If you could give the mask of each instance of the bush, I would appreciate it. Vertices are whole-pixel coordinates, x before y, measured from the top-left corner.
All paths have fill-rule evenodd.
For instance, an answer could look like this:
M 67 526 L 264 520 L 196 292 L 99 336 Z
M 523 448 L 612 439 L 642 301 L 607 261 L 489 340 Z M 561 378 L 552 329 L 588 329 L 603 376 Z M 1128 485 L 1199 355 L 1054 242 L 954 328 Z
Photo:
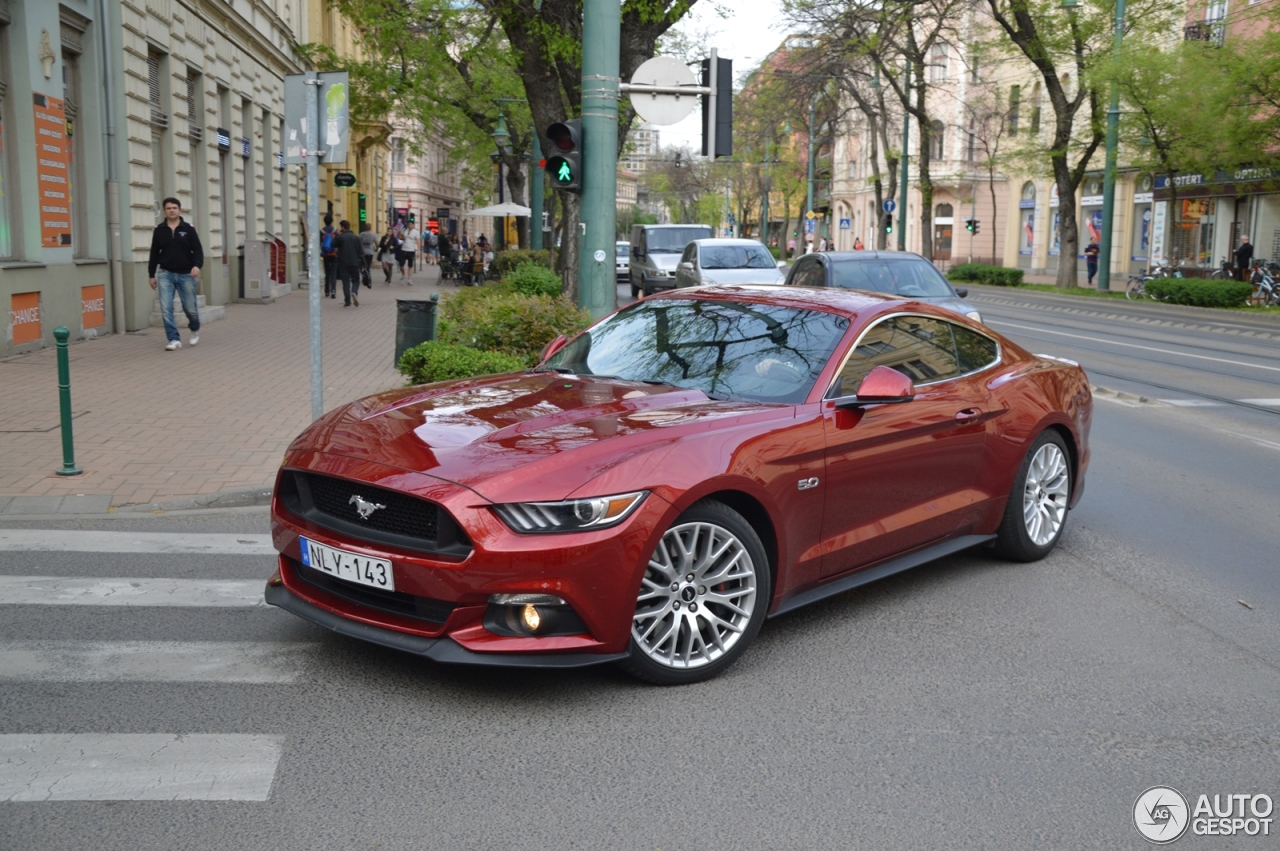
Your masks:
M 1020 269 L 1012 269 L 996 265 L 976 263 L 963 263 L 952 267 L 947 271 L 947 276 L 951 281 L 962 282 L 974 282 L 996 286 L 1019 286 L 1023 283 L 1024 271 Z
M 547 269 L 554 269 L 554 264 L 551 250 L 542 250 L 536 251 L 521 249 L 505 249 L 496 253 L 491 265 L 491 270 L 500 278 L 504 277 L 519 266 L 528 263 L 532 263 Z
M 1177 304 L 1210 307 L 1238 307 L 1246 304 L 1253 291 L 1252 283 L 1224 280 L 1178 278 L 1157 278 L 1146 283 L 1144 291 L 1158 299 Z
M 485 351 L 438 341 L 428 341 L 405 351 L 397 366 L 398 370 L 408 378 L 407 383 L 411 385 L 523 370 L 526 364 L 520 358 L 499 352 Z
M 520 358 L 523 365 L 534 366 L 543 347 L 558 335 L 571 336 L 591 324 L 589 314 L 563 296 L 524 295 L 508 290 L 481 294 L 488 286 L 475 290 L 464 290 L 443 300 L 441 307 L 440 339 L 446 342 L 488 351 L 500 352 Z
M 525 262 L 517 266 L 503 277 L 502 283 L 515 292 L 524 295 L 545 295 L 553 298 L 561 294 L 563 286 L 560 276 L 550 269 L 532 262 Z

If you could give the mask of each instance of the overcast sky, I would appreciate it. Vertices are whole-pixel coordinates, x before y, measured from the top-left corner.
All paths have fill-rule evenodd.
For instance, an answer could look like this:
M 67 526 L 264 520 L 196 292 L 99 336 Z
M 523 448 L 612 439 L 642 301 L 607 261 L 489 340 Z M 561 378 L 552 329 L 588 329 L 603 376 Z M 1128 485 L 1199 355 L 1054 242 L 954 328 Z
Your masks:
M 700 0 L 695 4 L 693 13 L 681 25 L 686 32 L 697 33 L 707 29 L 710 34 L 708 47 L 717 47 L 720 56 L 732 59 L 736 86 L 746 71 L 754 67 L 780 44 L 785 34 L 779 20 L 779 5 L 777 0 L 735 0 L 727 18 L 720 18 L 710 0 Z M 701 109 L 697 108 L 681 123 L 659 128 L 661 146 L 687 145 L 697 154 L 701 146 Z

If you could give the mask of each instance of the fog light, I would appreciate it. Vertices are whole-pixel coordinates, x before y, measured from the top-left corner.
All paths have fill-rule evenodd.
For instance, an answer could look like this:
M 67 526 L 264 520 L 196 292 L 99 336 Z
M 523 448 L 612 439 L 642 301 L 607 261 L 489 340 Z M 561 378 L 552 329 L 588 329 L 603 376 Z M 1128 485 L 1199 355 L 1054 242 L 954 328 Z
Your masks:
M 540 614 L 535 606 L 530 604 L 522 607 L 521 614 L 521 619 L 523 624 L 531 633 L 536 632 L 541 624 L 542 619 Z

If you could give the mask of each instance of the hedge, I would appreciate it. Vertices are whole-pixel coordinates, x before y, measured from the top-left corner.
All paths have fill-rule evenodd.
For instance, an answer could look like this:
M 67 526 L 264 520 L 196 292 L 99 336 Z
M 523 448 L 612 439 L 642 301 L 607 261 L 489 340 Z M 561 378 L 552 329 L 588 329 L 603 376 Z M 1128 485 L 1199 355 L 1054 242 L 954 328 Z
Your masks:
M 544 346 L 560 334 L 571 336 L 586 328 L 591 322 L 589 314 L 563 296 L 523 295 L 508 289 L 486 287 L 462 289 L 443 300 L 440 309 L 439 339 L 445 342 L 493 352 L 501 352 L 521 359 L 522 365 L 534 366 Z
M 487 351 L 435 341 L 429 341 L 409 349 L 404 352 L 397 366 L 398 370 L 408 378 L 407 384 L 413 385 L 523 370 L 526 365 L 521 358 L 499 352 Z
M 552 252 L 547 249 L 537 251 L 522 249 L 505 249 L 496 253 L 491 265 L 491 269 L 499 278 L 504 277 L 510 272 L 519 266 L 526 263 L 532 263 L 548 269 L 554 268 Z
M 947 277 L 952 281 L 965 282 L 974 282 L 997 286 L 1019 286 L 1023 283 L 1024 271 L 1020 269 L 1012 269 L 996 265 L 976 263 L 962 263 L 950 268 L 947 273 Z
M 531 262 L 523 262 L 503 276 L 502 283 L 513 291 L 523 295 L 543 295 L 555 298 L 562 293 L 563 283 L 559 275 L 547 267 Z
M 1177 304 L 1210 307 L 1236 307 L 1245 306 L 1253 291 L 1253 284 L 1246 282 L 1223 280 L 1180 278 L 1159 278 L 1146 282 L 1145 287 L 1146 293 L 1159 300 Z

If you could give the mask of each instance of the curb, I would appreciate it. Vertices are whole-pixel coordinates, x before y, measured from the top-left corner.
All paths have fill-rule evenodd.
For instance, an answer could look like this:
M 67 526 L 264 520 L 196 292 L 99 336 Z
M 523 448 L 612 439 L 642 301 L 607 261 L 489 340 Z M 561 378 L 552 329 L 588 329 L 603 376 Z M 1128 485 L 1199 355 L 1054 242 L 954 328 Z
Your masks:
M 1120 391 L 1091 384 L 1090 389 L 1093 395 L 1106 397 L 1133 404 L 1158 404 L 1160 403 L 1144 395 L 1135 394 L 1125 391 Z
M 206 512 L 264 506 L 270 505 L 274 485 L 265 485 L 256 487 L 228 490 L 215 493 L 142 504 L 112 505 L 111 495 L 39 496 L 0 496 L 0 519 L 135 516 L 197 511 Z

